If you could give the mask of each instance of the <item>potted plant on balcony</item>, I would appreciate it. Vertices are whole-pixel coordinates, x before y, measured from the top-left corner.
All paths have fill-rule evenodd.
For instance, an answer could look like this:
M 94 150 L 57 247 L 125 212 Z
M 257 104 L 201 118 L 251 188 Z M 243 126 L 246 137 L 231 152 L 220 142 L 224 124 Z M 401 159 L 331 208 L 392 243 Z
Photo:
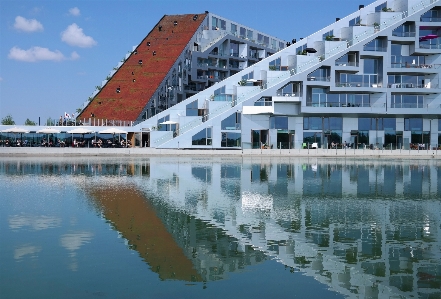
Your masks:
M 374 22 L 373 25 L 375 32 L 379 31 L 380 29 L 380 24 L 376 22 Z
M 334 39 L 334 35 L 329 35 L 325 37 L 325 40 L 328 41 L 333 41 Z
M 240 86 L 245 86 L 247 82 L 245 79 L 243 79 L 239 81 L 238 84 Z

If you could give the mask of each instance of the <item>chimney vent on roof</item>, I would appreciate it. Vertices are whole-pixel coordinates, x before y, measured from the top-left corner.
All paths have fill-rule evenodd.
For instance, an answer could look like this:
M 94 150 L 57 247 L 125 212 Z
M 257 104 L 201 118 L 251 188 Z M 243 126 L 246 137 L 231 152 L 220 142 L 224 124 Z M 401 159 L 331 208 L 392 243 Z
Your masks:
M 158 28 L 159 31 L 162 31 L 162 27 L 161 24 Z
M 174 26 L 177 26 L 178 24 L 178 22 L 176 21 L 174 21 Z
M 336 18 L 336 22 L 340 21 L 340 18 Z
M 210 12 L 206 11 L 204 12 L 207 14 Z
M 195 21 L 198 19 L 198 15 L 194 15 L 193 18 L 194 22 Z
M 359 10 L 365 7 L 364 6 L 364 5 L 359 5 Z
M 295 44 L 296 43 L 296 39 L 293 39 L 292 42 L 292 44 Z

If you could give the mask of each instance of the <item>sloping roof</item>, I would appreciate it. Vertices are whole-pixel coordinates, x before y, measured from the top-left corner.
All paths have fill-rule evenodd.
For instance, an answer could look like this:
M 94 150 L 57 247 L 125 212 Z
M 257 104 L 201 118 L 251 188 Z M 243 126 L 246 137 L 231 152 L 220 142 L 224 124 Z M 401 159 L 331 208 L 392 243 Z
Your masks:
M 83 111 L 77 118 L 89 118 L 92 112 L 96 118 L 104 119 L 123 120 L 135 121 L 142 111 L 179 56 L 183 51 L 205 18 L 207 13 L 198 14 L 198 18 L 194 18 L 195 14 L 164 16 L 158 23 L 142 41 L 123 64 Z M 116 92 L 119 87 L 120 93 Z M 150 46 L 146 45 L 150 41 Z M 138 63 L 142 59 L 142 64 Z

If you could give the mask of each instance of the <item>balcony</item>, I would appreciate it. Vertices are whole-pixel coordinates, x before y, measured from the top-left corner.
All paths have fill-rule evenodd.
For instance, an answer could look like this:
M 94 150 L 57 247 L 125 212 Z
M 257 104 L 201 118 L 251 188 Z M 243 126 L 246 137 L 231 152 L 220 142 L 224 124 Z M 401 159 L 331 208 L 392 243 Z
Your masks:
M 307 79 L 307 81 L 317 81 L 326 82 L 330 82 L 330 76 L 324 77 L 308 76 Z

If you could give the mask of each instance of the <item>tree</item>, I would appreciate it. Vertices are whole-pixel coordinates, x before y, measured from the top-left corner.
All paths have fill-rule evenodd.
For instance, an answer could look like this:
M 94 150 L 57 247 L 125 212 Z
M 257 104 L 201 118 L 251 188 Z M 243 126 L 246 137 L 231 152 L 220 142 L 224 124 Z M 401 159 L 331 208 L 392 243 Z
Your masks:
M 3 126 L 4 125 L 15 125 L 15 122 L 10 114 L 7 115 L 7 116 L 3 118 L 1 122 Z
M 80 114 L 82 111 L 82 109 L 81 108 L 77 108 L 76 111 L 76 113 Z
M 27 118 L 25 122 L 25 125 L 28 126 L 36 126 L 36 122 L 32 121 L 28 118 Z

